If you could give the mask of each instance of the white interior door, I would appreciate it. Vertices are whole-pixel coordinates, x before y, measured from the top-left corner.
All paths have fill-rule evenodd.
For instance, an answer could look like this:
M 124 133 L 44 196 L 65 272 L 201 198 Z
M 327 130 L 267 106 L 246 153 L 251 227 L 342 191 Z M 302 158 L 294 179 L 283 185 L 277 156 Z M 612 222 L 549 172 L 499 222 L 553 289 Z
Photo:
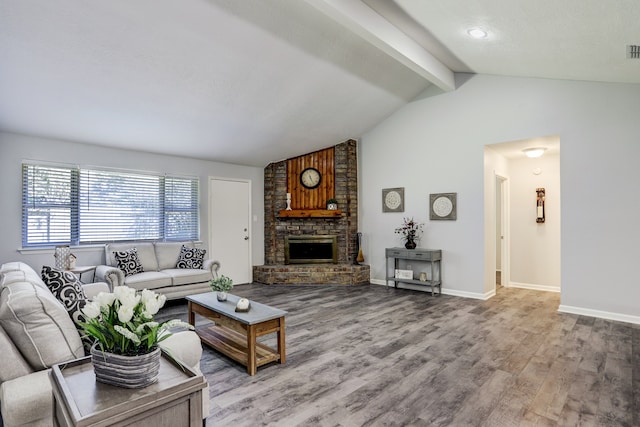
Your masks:
M 496 175 L 496 197 L 497 201 L 496 212 L 496 217 L 498 220 L 496 226 L 497 233 L 496 252 L 497 266 L 499 266 L 500 272 L 500 286 L 508 287 L 510 275 L 509 262 L 509 201 L 509 191 L 508 178 L 502 176 Z
M 209 213 L 210 217 L 209 226 L 210 233 L 209 240 L 210 251 L 212 258 L 220 261 L 221 265 L 219 273 L 231 278 L 235 284 L 252 283 L 251 241 L 250 219 L 251 211 L 251 181 L 212 177 L 209 181 Z
M 503 240 L 502 221 L 502 181 L 500 177 L 496 175 L 496 184 L 495 188 L 496 194 L 496 259 L 496 272 L 501 274 L 502 256 L 502 244 Z M 502 285 L 501 279 L 501 275 L 497 274 L 497 278 L 496 285 Z

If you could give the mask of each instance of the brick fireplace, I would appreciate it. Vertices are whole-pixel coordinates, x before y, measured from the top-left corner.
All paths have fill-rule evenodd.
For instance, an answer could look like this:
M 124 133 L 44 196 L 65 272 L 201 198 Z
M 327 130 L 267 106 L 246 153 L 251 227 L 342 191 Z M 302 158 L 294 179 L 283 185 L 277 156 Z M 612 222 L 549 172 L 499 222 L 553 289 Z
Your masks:
M 353 139 L 320 152 L 270 164 L 265 169 L 264 183 L 265 213 L 265 265 L 253 267 L 254 281 L 267 284 L 337 284 L 344 285 L 369 284 L 370 270 L 369 265 L 358 265 L 354 263 L 357 252 L 356 234 L 358 230 L 357 159 L 357 143 Z M 321 158 L 329 149 L 333 156 L 333 169 L 328 172 L 324 182 L 330 182 L 332 188 L 322 190 L 325 198 L 317 203 L 323 203 L 329 198 L 337 199 L 339 212 L 324 211 L 325 206 L 316 206 L 316 209 L 284 212 L 287 206 L 287 193 L 306 200 L 293 200 L 292 206 L 300 205 L 309 206 L 310 200 L 317 196 L 312 189 L 306 193 L 290 188 L 294 185 L 290 170 L 288 175 L 287 166 L 301 164 L 305 166 L 328 163 Z M 285 240 L 297 236 L 335 236 L 335 261 L 286 264 Z
M 285 264 L 320 264 L 337 263 L 337 236 L 325 235 L 287 235 L 285 238 Z

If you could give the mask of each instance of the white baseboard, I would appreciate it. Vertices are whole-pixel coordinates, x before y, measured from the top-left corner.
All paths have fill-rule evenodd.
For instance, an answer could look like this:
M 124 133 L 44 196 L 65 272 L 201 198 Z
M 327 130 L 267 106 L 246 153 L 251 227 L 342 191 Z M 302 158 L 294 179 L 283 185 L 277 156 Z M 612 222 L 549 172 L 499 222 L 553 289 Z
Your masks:
M 443 294 L 461 297 L 470 298 L 474 299 L 487 300 L 495 295 L 495 290 L 492 290 L 483 294 L 479 293 L 469 292 L 443 288 L 442 291 Z
M 566 313 L 581 315 L 600 318 L 617 321 L 631 323 L 636 324 L 640 324 L 640 316 L 626 315 L 624 314 L 608 312 L 578 307 L 564 305 L 560 305 L 558 309 L 559 312 Z
M 442 288 L 442 293 L 448 295 L 483 300 L 487 300 L 495 295 L 495 290 L 490 291 L 484 294 L 456 290 L 452 289 Z M 400 288 L 422 291 L 430 292 L 431 288 L 426 286 L 414 285 L 402 283 L 400 284 Z M 370 279 L 370 283 L 383 286 L 387 286 L 386 280 L 374 279 Z
M 564 313 L 574 314 L 600 318 L 636 324 L 640 324 L 640 316 L 627 315 L 577 307 L 564 305 L 560 305 L 558 311 Z M 483 300 L 487 300 L 495 295 L 495 289 L 483 294 L 443 288 L 442 293 L 448 295 Z M 556 292 L 560 292 L 560 289 L 556 287 L 515 283 L 510 284 L 513 287 L 544 291 Z M 371 279 L 370 283 L 383 286 L 386 286 L 386 281 L 378 279 Z M 418 290 L 424 291 L 431 288 L 423 288 Z
M 541 285 L 515 282 L 510 282 L 508 287 L 520 288 L 532 290 L 544 291 L 553 292 L 561 292 L 560 287 L 556 286 Z

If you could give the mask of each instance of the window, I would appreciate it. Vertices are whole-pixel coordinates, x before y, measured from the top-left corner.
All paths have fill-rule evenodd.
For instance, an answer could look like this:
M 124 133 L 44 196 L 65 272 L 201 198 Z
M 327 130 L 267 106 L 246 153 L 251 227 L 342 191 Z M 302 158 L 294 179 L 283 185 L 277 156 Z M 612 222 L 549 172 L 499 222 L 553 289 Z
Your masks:
M 75 245 L 119 241 L 144 240 L 197 240 L 199 236 L 199 179 L 108 170 L 23 164 L 23 247 L 46 246 L 61 244 Z

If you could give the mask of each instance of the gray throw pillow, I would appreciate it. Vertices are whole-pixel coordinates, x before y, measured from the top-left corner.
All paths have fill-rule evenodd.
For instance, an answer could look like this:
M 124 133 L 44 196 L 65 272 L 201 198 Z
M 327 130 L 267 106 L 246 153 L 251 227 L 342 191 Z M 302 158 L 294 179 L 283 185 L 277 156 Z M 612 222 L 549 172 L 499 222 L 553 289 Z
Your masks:
M 49 290 L 28 281 L 23 281 L 4 287 L 0 293 L 0 324 L 20 352 L 35 370 L 47 369 L 54 364 L 79 358 L 84 356 L 84 349 L 77 329 L 64 307 L 52 294 Z

